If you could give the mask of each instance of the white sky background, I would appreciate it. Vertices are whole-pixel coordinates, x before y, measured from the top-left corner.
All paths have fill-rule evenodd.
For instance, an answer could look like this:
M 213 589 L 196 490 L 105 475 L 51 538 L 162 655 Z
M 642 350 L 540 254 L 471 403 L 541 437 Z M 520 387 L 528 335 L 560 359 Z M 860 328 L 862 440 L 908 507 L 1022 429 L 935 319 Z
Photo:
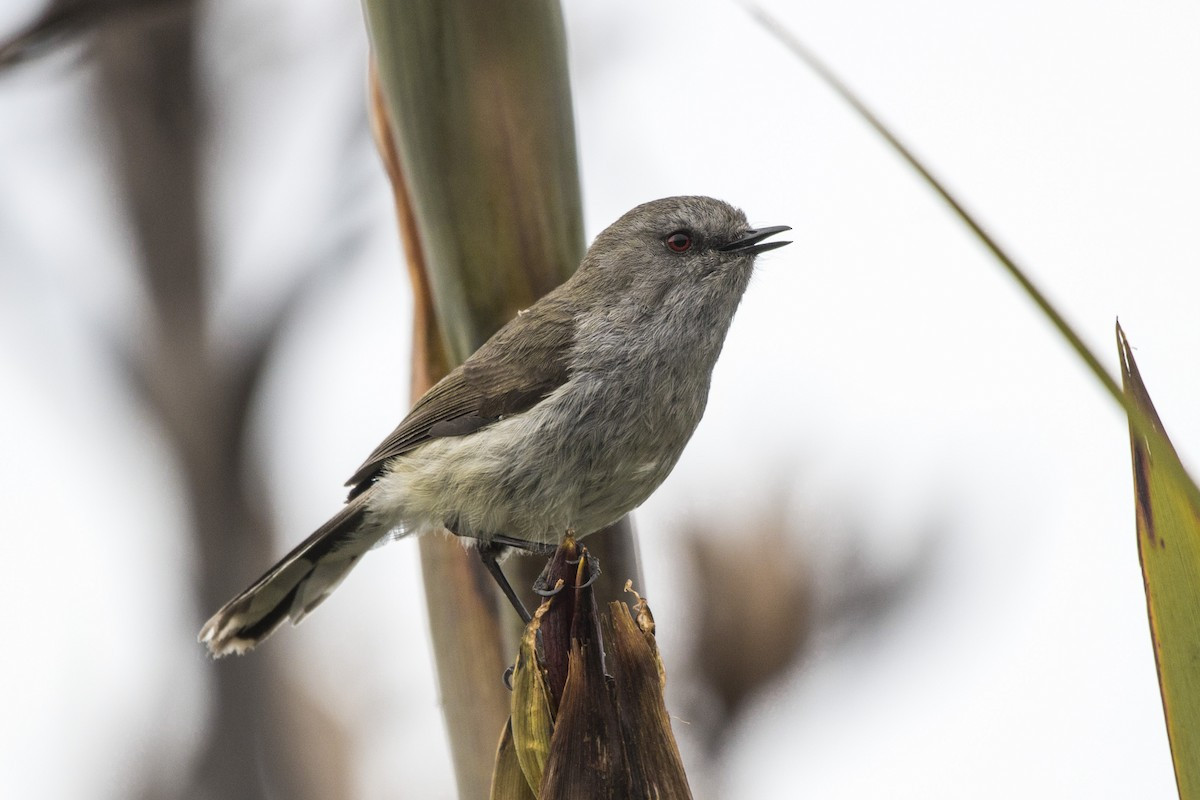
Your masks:
M 677 471 L 638 515 L 650 588 L 669 669 L 686 622 L 669 556 L 678 520 L 699 508 L 737 536 L 748 512 L 790 488 L 795 506 L 832 524 L 806 542 L 817 553 L 861 547 L 866 560 L 885 569 L 912 552 L 932 519 L 947 530 L 930 579 L 875 635 L 818 655 L 761 703 L 739 732 L 721 783 L 700 763 L 691 770 L 699 797 L 956 798 L 1175 796 L 1135 550 L 1127 433 L 1121 416 L 1012 284 L 908 170 L 794 59 L 729 3 L 575 2 L 566 7 L 589 238 L 634 204 L 668 194 L 707 193 L 741 205 L 755 224 L 792 224 L 796 244 L 763 258 L 715 375 L 708 413 Z M 193 636 L 208 611 L 187 602 L 190 557 L 171 465 L 155 432 L 102 358 L 96 325 L 135 336 L 138 293 L 128 242 L 96 141 L 101 133 L 71 49 L 0 77 L 0 556 L 7 568 L 0 595 L 9 642 L 0 666 L 11 709 L 0 717 L 0 793 L 21 798 L 123 797 L 152 745 L 173 744 L 163 770 L 183 768 L 200 733 L 208 664 Z M 1184 459 L 1194 465 L 1200 441 L 1197 297 L 1200 288 L 1199 7 L 1191 3 L 929 2 L 773 3 L 774 11 L 835 67 L 1000 237 L 1115 372 L 1114 319 L 1119 314 L 1161 414 Z M 371 231 L 367 247 L 295 325 L 260 399 L 259 431 L 284 551 L 337 508 L 343 480 L 404 412 L 409 306 L 382 169 L 355 208 L 335 207 L 346 123 L 363 103 L 365 40 L 356 4 L 213 2 L 205 53 L 215 114 L 209 194 L 224 327 L 233 337 L 257 303 L 277 290 L 341 212 L 366 215 Z M 428 655 L 404 647 L 425 638 L 414 546 L 405 542 L 374 553 L 311 620 L 270 640 L 353 726 L 364 798 L 453 796 L 445 743 L 425 734 L 438 712 Z M 0 11 L 0 30 L 11 30 L 35 8 L 29 0 Z M 367 138 L 351 167 L 374 169 Z

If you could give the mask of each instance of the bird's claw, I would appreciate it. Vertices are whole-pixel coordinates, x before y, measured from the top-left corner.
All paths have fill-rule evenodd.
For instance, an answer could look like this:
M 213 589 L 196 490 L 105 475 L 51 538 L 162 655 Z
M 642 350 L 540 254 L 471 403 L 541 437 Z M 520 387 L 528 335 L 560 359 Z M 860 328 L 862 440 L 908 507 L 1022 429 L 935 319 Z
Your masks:
M 576 588 L 580 589 L 588 587 L 594 584 L 600 576 L 601 572 L 599 562 L 595 557 L 588 556 L 588 564 L 589 574 L 586 580 Z

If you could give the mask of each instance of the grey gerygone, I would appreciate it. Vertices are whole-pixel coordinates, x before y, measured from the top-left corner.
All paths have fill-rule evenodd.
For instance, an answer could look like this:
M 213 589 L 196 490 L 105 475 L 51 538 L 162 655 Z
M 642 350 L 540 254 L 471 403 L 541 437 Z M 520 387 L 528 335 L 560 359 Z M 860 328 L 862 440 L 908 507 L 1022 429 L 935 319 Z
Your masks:
M 288 618 L 297 624 L 335 588 L 363 554 L 386 537 L 446 529 L 488 548 L 497 540 L 557 544 L 569 530 L 582 537 L 608 525 L 644 502 L 669 474 L 703 414 L 713 368 L 751 274 L 756 255 L 789 242 L 762 242 L 787 226 L 751 229 L 740 209 L 708 197 L 673 197 L 639 205 L 597 236 L 574 276 L 509 322 L 465 362 L 430 389 L 349 480 L 349 500 L 338 513 L 205 624 L 198 638 L 217 656 L 248 651 Z

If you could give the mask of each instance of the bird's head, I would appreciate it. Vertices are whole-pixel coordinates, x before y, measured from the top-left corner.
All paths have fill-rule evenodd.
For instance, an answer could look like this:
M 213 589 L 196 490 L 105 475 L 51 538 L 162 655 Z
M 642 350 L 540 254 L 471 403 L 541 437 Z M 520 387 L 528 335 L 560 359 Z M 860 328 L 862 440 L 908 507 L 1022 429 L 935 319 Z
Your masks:
M 752 228 L 741 210 L 720 200 L 702 196 L 679 196 L 660 199 L 640 205 L 628 212 L 597 236 L 581 266 L 581 272 L 591 273 L 591 278 L 618 291 L 640 287 L 655 288 L 664 292 L 674 288 L 686 291 L 693 286 L 730 291 L 739 296 L 745 288 L 757 254 L 786 245 L 788 241 L 763 241 L 770 236 L 791 229 L 787 226 Z

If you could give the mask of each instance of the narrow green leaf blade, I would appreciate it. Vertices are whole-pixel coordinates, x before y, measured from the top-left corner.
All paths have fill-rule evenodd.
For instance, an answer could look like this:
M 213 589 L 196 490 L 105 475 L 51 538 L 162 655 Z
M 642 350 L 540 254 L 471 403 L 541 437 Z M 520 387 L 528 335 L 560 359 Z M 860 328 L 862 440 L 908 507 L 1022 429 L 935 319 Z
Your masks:
M 1118 324 L 1117 337 L 1125 394 L 1143 410 L 1152 427 L 1146 436 L 1130 425 L 1136 509 L 1137 537 L 1162 698 L 1180 798 L 1184 800 L 1200 800 L 1200 510 L 1194 502 L 1196 486 L 1184 470 L 1164 430 L 1135 363 L 1128 340 Z

